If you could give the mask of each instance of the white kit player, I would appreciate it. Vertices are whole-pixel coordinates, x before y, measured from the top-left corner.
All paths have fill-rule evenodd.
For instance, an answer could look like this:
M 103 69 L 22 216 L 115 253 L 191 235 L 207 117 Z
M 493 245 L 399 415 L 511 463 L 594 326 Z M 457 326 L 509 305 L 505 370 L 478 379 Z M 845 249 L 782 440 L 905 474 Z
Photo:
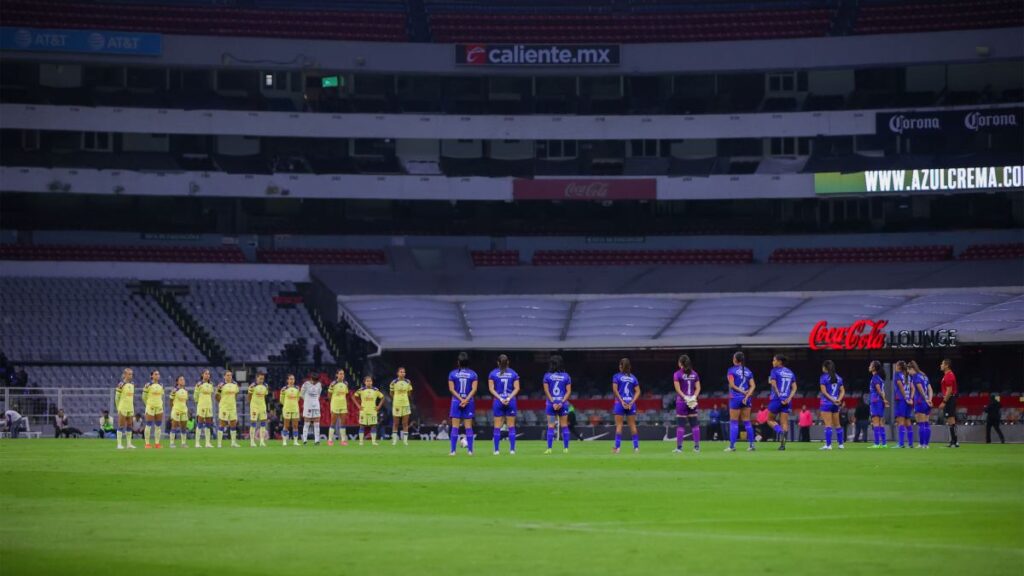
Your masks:
M 303 412 L 302 416 L 304 421 L 302 435 L 303 445 L 307 444 L 307 439 L 309 430 L 312 424 L 314 435 L 314 441 L 315 445 L 319 445 L 320 441 L 320 398 L 322 390 L 322 385 L 318 380 L 308 379 L 301 386 L 300 393 L 303 403 Z

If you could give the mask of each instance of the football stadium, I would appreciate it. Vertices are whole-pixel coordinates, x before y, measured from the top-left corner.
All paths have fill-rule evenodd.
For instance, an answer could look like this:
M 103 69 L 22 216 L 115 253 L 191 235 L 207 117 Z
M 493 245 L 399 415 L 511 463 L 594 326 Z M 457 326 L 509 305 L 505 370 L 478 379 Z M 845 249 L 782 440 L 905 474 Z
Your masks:
M 0 575 L 349 574 L 840 574 L 1021 575 L 1024 552 L 1024 2 L 1003 0 L 2 0 L 0 9 Z

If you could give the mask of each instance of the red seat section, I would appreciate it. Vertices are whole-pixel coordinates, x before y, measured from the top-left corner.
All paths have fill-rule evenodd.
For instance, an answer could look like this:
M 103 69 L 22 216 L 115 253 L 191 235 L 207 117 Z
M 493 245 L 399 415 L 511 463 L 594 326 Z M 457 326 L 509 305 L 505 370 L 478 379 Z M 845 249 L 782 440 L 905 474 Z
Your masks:
M 945 0 L 929 2 L 905 3 L 861 3 L 853 32 L 860 34 L 870 34 L 969 29 L 981 29 L 1020 26 L 1024 25 L 1024 3 L 1019 0 Z
M 148 4 L 115 4 L 68 2 L 53 0 L 5 0 L 3 6 L 4 26 L 26 26 L 47 28 L 100 29 L 194 35 L 306 38 L 377 41 L 407 41 L 405 12 L 272 10 L 201 6 L 172 6 Z
M 534 252 L 532 263 L 539 266 L 609 265 L 663 265 L 686 264 L 745 264 L 753 262 L 753 254 L 751 250 L 724 250 L 541 250 Z
M 489 251 L 471 251 L 471 255 L 474 266 L 482 267 L 485 266 L 519 266 L 519 250 L 491 250 Z
M 178 262 L 205 263 L 243 263 L 247 261 L 241 250 L 236 246 L 201 247 L 193 246 L 130 246 L 108 245 L 40 245 L 0 244 L 0 260 L 86 261 Z
M 592 42 L 637 43 L 732 40 L 823 36 L 829 31 L 834 11 L 823 9 L 801 10 L 758 10 L 715 12 L 604 14 L 435 13 L 428 18 L 435 42 L 498 42 L 579 43 Z
M 969 245 L 959 256 L 959 260 L 986 260 L 1003 259 L 1024 260 L 1024 242 L 1020 243 L 984 244 Z
M 952 246 L 941 246 L 934 246 L 827 248 L 785 248 L 775 250 L 769 257 L 769 262 L 778 263 L 864 263 L 887 262 L 915 262 L 948 260 L 952 258 Z
M 312 264 L 335 265 L 381 265 L 386 263 L 386 256 L 384 250 L 366 249 L 322 249 L 288 248 L 289 249 L 257 250 L 257 260 L 261 262 L 283 264 Z

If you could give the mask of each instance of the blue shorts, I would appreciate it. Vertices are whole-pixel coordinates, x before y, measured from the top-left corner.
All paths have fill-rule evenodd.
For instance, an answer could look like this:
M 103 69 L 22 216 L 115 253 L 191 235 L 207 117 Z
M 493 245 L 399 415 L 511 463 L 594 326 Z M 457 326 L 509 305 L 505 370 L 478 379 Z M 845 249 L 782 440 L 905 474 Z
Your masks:
M 909 418 L 911 415 L 911 407 L 903 400 L 897 399 L 894 403 L 894 408 L 893 413 L 895 418 Z
M 820 409 L 822 412 L 839 413 L 839 407 L 831 402 L 826 401 L 822 401 L 820 405 Z
M 465 419 L 471 420 L 474 418 L 475 406 L 475 399 L 470 400 L 465 407 L 460 407 L 460 401 L 453 398 L 451 403 L 450 414 L 449 413 L 450 418 Z
M 616 400 L 613 407 L 613 415 L 624 416 L 636 415 L 637 411 L 635 403 L 631 408 L 627 409 L 617 400 Z
M 777 414 L 783 414 L 781 413 L 790 414 L 791 412 L 792 404 L 782 404 L 781 400 L 777 399 L 772 399 L 769 404 L 768 409 L 770 413 Z
M 494 417 L 515 417 L 517 414 L 517 402 L 516 398 L 512 398 L 507 405 L 502 402 L 499 399 L 495 398 L 492 403 L 492 412 Z
M 885 413 L 885 407 L 884 403 L 880 402 L 871 402 L 870 407 L 870 415 L 873 417 L 884 417 Z
M 559 410 L 553 410 L 553 404 L 549 401 L 546 402 L 546 409 L 545 411 L 548 416 L 568 416 L 568 404 L 564 400 L 561 402 L 561 406 Z
M 745 408 L 750 408 L 751 406 L 750 402 L 745 402 L 742 397 L 739 398 L 731 397 L 729 403 L 729 408 L 732 410 L 737 410 Z
M 914 412 L 918 414 L 922 414 L 929 415 L 931 410 L 931 406 L 927 404 L 921 403 L 916 403 L 914 407 Z

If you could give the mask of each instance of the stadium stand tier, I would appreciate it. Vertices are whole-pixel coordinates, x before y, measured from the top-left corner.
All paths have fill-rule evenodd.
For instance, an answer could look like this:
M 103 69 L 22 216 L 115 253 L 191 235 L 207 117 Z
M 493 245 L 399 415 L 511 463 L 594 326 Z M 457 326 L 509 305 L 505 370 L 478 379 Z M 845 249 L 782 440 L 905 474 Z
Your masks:
M 953 252 L 953 246 L 910 246 L 906 247 L 837 248 L 787 248 L 775 250 L 769 257 L 769 262 L 782 263 L 855 263 L 878 262 L 916 262 L 948 260 L 952 258 Z
M 0 347 L 8 357 L 24 361 L 103 362 L 203 362 L 205 358 L 152 298 L 133 291 L 125 281 L 112 279 L 0 277 L 0 317 L 3 327 L 0 331 Z
M 320 265 L 324 264 L 337 265 L 383 265 L 387 261 L 385 251 L 381 250 L 309 249 L 293 248 L 285 249 L 261 249 L 257 251 L 257 260 L 261 262 L 283 264 L 311 264 Z
M 1024 243 L 1003 243 L 999 244 L 983 244 L 971 245 L 959 255 L 959 259 L 964 260 L 1024 260 Z
M 679 264 L 744 264 L 753 262 L 752 251 L 746 250 L 539 250 L 534 253 L 532 261 L 534 265 L 543 266 L 613 265 L 656 265 Z

